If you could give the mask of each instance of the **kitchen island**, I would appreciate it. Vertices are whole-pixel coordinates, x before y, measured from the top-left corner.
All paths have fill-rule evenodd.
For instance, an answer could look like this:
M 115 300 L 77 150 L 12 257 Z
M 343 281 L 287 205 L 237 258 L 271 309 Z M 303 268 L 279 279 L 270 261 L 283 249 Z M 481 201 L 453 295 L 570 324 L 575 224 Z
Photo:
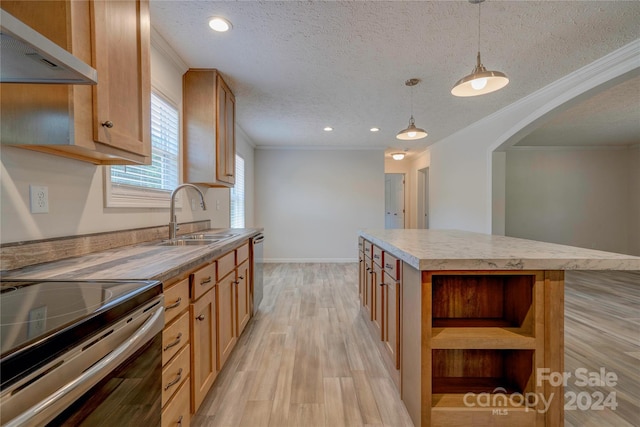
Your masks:
M 564 373 L 564 270 L 640 270 L 640 258 L 631 256 L 513 238 L 452 230 L 365 230 L 359 232 L 360 260 L 360 296 L 363 315 L 370 320 L 370 328 L 380 341 L 380 348 L 415 426 L 562 426 L 564 422 L 564 399 L 562 381 L 555 380 Z

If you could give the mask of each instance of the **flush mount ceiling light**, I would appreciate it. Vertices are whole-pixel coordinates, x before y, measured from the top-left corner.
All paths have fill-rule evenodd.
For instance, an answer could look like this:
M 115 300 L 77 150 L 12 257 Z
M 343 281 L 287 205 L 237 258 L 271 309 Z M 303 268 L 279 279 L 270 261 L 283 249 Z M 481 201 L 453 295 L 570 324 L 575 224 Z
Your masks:
M 327 132 L 333 131 L 333 128 L 329 126 L 326 127 L 325 126 L 323 130 Z
M 214 31 L 221 32 L 225 32 L 233 28 L 231 22 L 226 19 L 222 17 L 219 17 L 215 16 L 217 17 L 212 17 L 209 21 L 209 25 Z
M 373 127 L 369 129 L 371 130 L 369 131 L 374 132 L 378 132 L 380 129 L 377 127 Z
M 451 92 L 454 96 L 463 97 L 468 97 L 486 94 L 496 91 L 506 86 L 509 82 L 508 77 L 503 73 L 499 71 L 489 71 L 481 64 L 480 47 L 480 12 L 481 4 L 485 0 L 467 0 L 472 4 L 478 4 L 478 44 L 477 63 L 471 74 L 464 77 L 455 84 Z
M 413 86 L 417 85 L 421 80 L 414 78 L 412 79 L 406 80 L 405 85 L 411 87 L 411 116 L 409 122 L 409 126 L 401 131 L 396 135 L 396 138 L 402 140 L 414 140 L 421 139 L 427 136 L 427 132 L 423 129 L 415 127 L 415 121 L 413 115 Z
M 405 153 L 393 153 L 392 156 L 393 159 L 396 160 L 400 160 L 404 159 L 405 155 Z

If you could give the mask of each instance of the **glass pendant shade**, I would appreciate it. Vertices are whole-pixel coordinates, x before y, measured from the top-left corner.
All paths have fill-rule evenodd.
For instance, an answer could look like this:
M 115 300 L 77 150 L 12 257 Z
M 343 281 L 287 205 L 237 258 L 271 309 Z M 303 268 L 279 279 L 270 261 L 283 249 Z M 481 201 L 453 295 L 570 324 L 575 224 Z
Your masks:
M 397 139 L 404 140 L 415 140 L 424 138 L 427 136 L 427 132 L 424 129 L 418 128 L 415 125 L 413 116 L 412 115 L 409 122 L 409 126 L 405 129 L 399 132 L 396 136 Z
M 496 91 L 506 86 L 509 82 L 508 77 L 503 73 L 499 71 L 487 71 L 481 62 L 480 55 L 478 51 L 477 60 L 477 64 L 472 73 L 459 80 L 454 86 L 451 91 L 452 95 L 460 97 L 468 97 L 486 94 Z

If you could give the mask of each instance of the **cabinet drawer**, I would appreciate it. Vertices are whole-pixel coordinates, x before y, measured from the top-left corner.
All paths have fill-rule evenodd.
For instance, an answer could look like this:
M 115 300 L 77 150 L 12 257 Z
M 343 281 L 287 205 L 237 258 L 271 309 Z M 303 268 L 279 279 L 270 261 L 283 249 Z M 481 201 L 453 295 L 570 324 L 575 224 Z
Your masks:
M 217 260 L 218 266 L 218 271 L 217 280 L 219 281 L 235 269 L 235 251 L 232 251 Z
M 165 303 L 165 325 L 169 324 L 169 323 L 188 307 L 189 301 L 189 278 L 187 278 L 173 285 L 164 291 Z
M 400 265 L 400 260 L 395 257 L 387 252 L 383 252 L 383 261 L 384 263 L 383 268 L 385 272 L 392 278 L 396 280 L 400 280 L 400 274 L 401 270 Z
M 363 240 L 363 250 L 365 254 L 366 257 L 371 258 L 372 256 L 372 244 L 366 240 Z
M 216 280 L 215 276 L 216 270 L 216 264 L 215 262 L 202 268 L 195 272 L 191 276 L 191 283 L 192 289 L 191 296 L 194 301 L 198 299 L 215 285 Z
M 189 340 L 189 313 L 187 311 L 178 318 L 178 319 L 163 330 L 162 349 L 163 347 L 162 360 L 163 367 Z
M 185 381 L 179 388 L 174 396 L 167 404 L 162 411 L 161 420 L 161 427 L 190 427 L 190 402 L 189 381 Z
M 190 371 L 190 346 L 186 345 L 168 365 L 163 368 L 162 373 L 162 404 L 163 408 L 167 402 L 175 393 L 179 389 L 181 384 L 189 377 Z
M 240 265 L 243 261 L 247 260 L 249 256 L 249 246 L 248 242 L 236 249 L 236 265 Z
M 372 257 L 373 261 L 381 267 L 383 266 L 383 262 L 382 259 L 383 253 L 382 249 L 374 245 L 372 245 Z

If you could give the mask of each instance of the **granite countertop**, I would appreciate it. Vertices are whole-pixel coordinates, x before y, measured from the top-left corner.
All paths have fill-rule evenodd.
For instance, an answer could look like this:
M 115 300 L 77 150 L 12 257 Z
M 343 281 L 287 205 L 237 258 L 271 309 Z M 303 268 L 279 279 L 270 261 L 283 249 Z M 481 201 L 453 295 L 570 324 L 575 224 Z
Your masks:
M 419 270 L 608 270 L 640 270 L 640 257 L 522 239 L 455 230 L 393 229 L 395 230 L 360 230 L 359 235 Z
M 120 247 L 77 257 L 30 266 L 3 272 L 2 279 L 51 280 L 73 280 L 122 279 L 126 280 L 149 279 L 164 281 L 197 267 L 232 250 L 248 239 L 257 235 L 263 231 L 259 228 L 246 228 L 229 230 L 238 235 L 210 245 L 178 246 L 160 246 L 158 241 Z M 216 234 L 222 230 L 216 229 Z M 195 234 L 201 234 L 207 232 L 199 232 Z

